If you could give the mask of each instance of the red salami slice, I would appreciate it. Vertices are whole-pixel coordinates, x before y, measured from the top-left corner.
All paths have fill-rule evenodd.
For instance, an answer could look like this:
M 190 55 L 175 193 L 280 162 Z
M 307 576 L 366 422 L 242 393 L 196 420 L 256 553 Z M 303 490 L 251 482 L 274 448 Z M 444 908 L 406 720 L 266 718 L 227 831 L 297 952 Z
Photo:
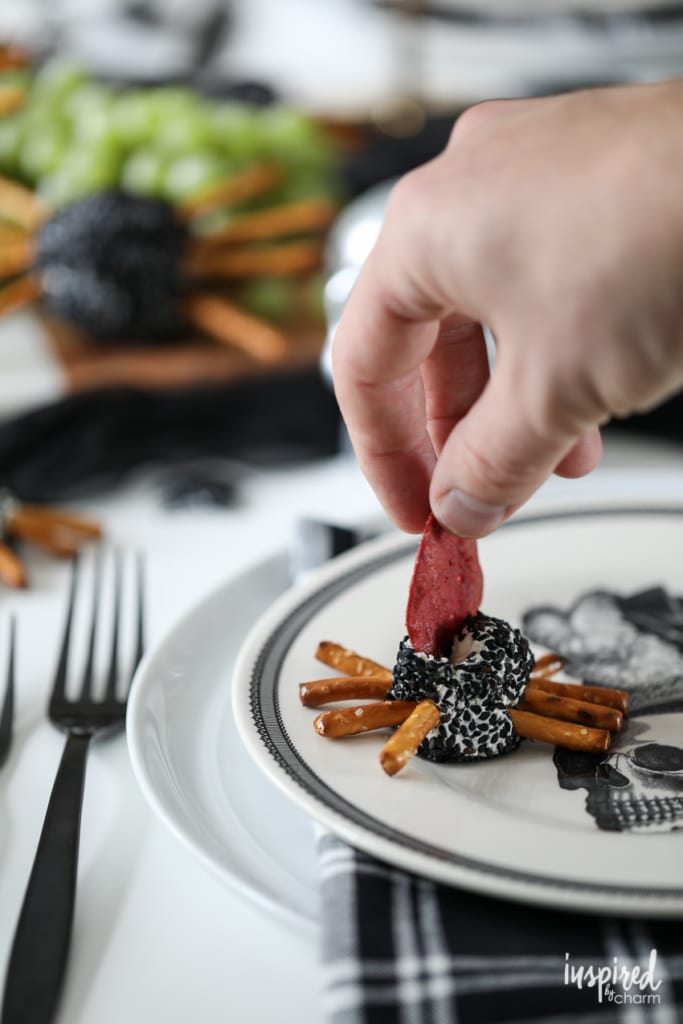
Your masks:
M 410 587 L 406 617 L 408 635 L 414 648 L 429 655 L 445 656 L 449 654 L 455 634 L 465 619 L 478 611 L 482 599 L 483 580 L 478 558 L 476 540 L 457 537 L 445 530 L 431 514 L 427 521 L 417 555 Z

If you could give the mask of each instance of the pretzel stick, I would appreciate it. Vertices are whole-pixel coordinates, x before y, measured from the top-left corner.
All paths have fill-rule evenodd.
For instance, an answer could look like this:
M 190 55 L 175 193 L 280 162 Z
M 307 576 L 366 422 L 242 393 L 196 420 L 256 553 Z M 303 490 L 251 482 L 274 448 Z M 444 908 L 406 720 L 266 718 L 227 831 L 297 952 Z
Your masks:
M 38 227 L 40 223 L 48 217 L 50 212 L 47 206 L 29 190 L 13 181 L 0 177 L 0 216 L 31 231 Z
M 510 709 L 509 713 L 518 736 L 549 743 L 571 749 L 595 752 L 607 750 L 612 736 L 608 730 L 598 729 L 563 722 L 525 711 Z
M 95 521 L 70 512 L 49 508 L 21 504 L 18 509 L 7 518 L 6 525 L 11 532 L 17 523 L 19 528 L 28 524 L 29 528 L 46 529 L 54 528 L 90 539 L 99 539 L 102 535 L 102 529 Z
M 302 705 L 310 707 L 316 707 L 337 701 L 365 699 L 383 700 L 386 696 L 390 684 L 385 678 L 366 676 L 343 676 L 326 679 L 322 679 L 300 684 L 299 689 L 299 695 Z
M 393 776 L 402 769 L 415 752 L 428 733 L 438 725 L 440 718 L 440 712 L 434 703 L 429 700 L 423 700 L 417 704 L 412 712 L 395 733 L 391 736 L 382 749 L 379 756 L 380 763 L 384 771 L 389 775 Z
M 27 237 L 26 231 L 22 228 L 16 225 L 12 225 L 5 223 L 0 223 L 0 246 L 11 244 L 25 240 Z
M 7 526 L 8 532 L 11 536 L 28 541 L 43 548 L 60 557 L 71 557 L 76 554 L 83 541 L 71 532 L 55 528 L 49 524 L 32 520 L 18 521 L 15 516 Z
M 33 245 L 29 238 L 17 241 L 0 246 L 0 278 L 11 277 L 30 269 L 34 256 Z
M 10 86 L 0 86 L 0 116 L 7 116 L 12 114 L 22 106 L 25 100 L 26 94 L 26 90 L 22 87 L 14 85 Z
M 323 254 L 323 246 L 317 241 L 302 241 L 258 248 L 244 247 L 226 251 L 191 253 L 185 264 L 186 271 L 191 275 L 206 277 L 243 279 L 261 275 L 282 276 L 292 276 L 316 269 L 320 266 Z
M 317 660 L 339 671 L 351 676 L 369 676 L 384 679 L 391 685 L 393 676 L 391 671 L 377 663 L 333 642 L 325 641 L 319 643 L 315 655 Z
M 17 554 L 6 544 L 0 541 L 0 579 L 8 586 L 14 588 L 23 588 L 27 586 L 27 576 L 23 565 Z
M 624 714 L 628 713 L 629 701 L 629 694 L 625 691 L 598 686 L 591 686 L 568 683 L 560 683 L 546 679 L 538 678 L 528 683 L 527 692 L 530 688 L 542 690 L 546 692 L 616 709 Z
M 23 51 L 14 46 L 8 44 L 0 47 L 0 71 L 18 70 L 27 66 L 30 62 L 29 56 Z
M 518 706 L 521 710 L 532 711 L 550 718 L 574 722 L 597 728 L 607 729 L 612 732 L 620 732 L 623 722 L 622 712 L 609 707 L 558 695 L 527 687 L 523 699 Z
M 339 738 L 387 727 L 399 725 L 413 712 L 416 706 L 414 702 L 398 701 L 389 701 L 323 712 L 314 719 L 314 727 L 320 735 L 330 738 Z
M 37 278 L 24 277 L 4 286 L 0 291 L 0 316 L 15 310 L 36 300 L 41 295 L 41 288 Z
M 276 165 L 263 163 L 250 166 L 240 172 L 181 204 L 177 211 L 181 219 L 187 220 L 195 218 L 219 208 L 254 197 L 268 191 L 282 179 L 282 173 Z
M 531 672 L 530 678 L 533 679 L 550 677 L 563 668 L 567 659 L 555 654 L 547 654 L 536 660 L 534 667 Z
M 254 359 L 267 364 L 277 363 L 286 357 L 288 350 L 288 341 L 283 333 L 265 322 L 247 313 L 223 299 L 205 294 L 186 296 L 182 304 L 183 311 L 189 320 L 209 334 L 217 341 L 235 346 Z
M 224 228 L 203 237 L 195 246 L 205 250 L 227 242 L 264 240 L 327 228 L 337 213 L 337 206 L 329 200 L 318 198 L 314 198 L 273 206 L 265 209 L 242 215 Z

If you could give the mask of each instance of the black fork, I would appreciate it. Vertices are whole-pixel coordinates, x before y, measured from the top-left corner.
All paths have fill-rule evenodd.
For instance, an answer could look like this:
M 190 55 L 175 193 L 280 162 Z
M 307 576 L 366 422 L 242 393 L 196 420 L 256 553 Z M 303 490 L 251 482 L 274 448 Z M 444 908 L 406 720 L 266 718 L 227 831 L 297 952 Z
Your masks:
M 16 638 L 16 620 L 13 615 L 10 620 L 9 633 L 9 647 L 5 693 L 0 716 L 0 768 L 4 765 L 8 757 L 12 743 L 14 710 L 15 662 Z
M 118 697 L 120 617 L 123 581 L 123 558 L 121 552 L 114 552 L 114 597 L 110 655 L 104 695 L 99 698 L 93 695 L 94 667 L 102 577 L 102 552 L 96 555 L 90 625 L 85 666 L 79 696 L 72 700 L 66 694 L 67 668 L 80 565 L 74 561 L 66 621 L 48 713 L 50 720 L 67 734 L 67 740 L 54 783 L 18 922 L 8 965 L 1 1018 L 2 1024 L 48 1024 L 55 1018 L 68 956 L 75 898 L 80 826 L 86 759 L 90 741 L 98 733 L 124 725 L 127 697 Z M 137 600 L 135 648 L 128 686 L 143 652 L 144 569 L 142 556 L 136 558 L 136 580 Z

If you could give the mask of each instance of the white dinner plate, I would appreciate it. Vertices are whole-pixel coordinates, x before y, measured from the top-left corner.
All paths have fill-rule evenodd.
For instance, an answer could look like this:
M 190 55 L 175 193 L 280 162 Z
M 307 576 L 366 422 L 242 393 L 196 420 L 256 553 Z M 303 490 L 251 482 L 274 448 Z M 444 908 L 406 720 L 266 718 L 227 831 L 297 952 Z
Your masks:
M 655 795 L 664 818 L 660 824 L 609 831 L 588 811 L 587 788 L 571 784 L 561 789 L 551 746 L 525 742 L 518 751 L 497 759 L 471 764 L 435 764 L 416 758 L 396 777 L 383 774 L 377 756 L 385 737 L 374 732 L 332 742 L 313 731 L 314 710 L 300 706 L 297 684 L 332 673 L 313 658 L 319 640 L 333 640 L 390 667 L 404 632 L 404 613 L 415 548 L 414 539 L 392 535 L 334 560 L 307 583 L 282 596 L 249 633 L 236 665 L 232 697 L 237 727 L 254 762 L 292 803 L 351 843 L 395 865 L 444 882 L 515 899 L 566 908 L 636 914 L 670 915 L 683 913 L 683 809 L 680 822 L 672 809 L 683 805 L 683 748 L 683 699 L 683 673 L 673 677 L 669 703 L 629 718 L 632 742 L 610 769 L 595 768 L 601 801 L 607 784 L 614 811 L 626 778 L 636 801 Z M 649 507 L 587 508 L 516 519 L 479 544 L 485 583 L 483 611 L 518 625 L 528 610 L 549 605 L 557 622 L 579 596 L 598 589 L 626 596 L 658 586 L 675 595 L 683 595 L 683 506 Z M 646 789 L 662 782 L 661 764 L 643 780 L 640 766 L 631 771 L 631 754 L 642 745 L 665 755 L 665 790 Z M 646 652 L 643 671 L 650 674 L 661 652 L 653 639 L 650 647 L 638 646 L 628 672 Z M 601 656 L 606 621 L 588 614 L 595 657 Z M 678 656 L 669 652 L 661 663 L 665 673 Z M 637 630 L 623 625 L 626 641 Z M 683 638 L 683 618 L 676 627 Z
M 314 927 L 318 914 L 317 870 L 313 829 L 310 819 L 287 801 L 254 768 L 235 729 L 230 706 L 230 686 L 235 657 L 245 635 L 257 617 L 287 588 L 290 578 L 285 554 L 271 557 L 230 580 L 190 610 L 140 665 L 128 703 L 126 730 L 133 769 L 145 797 L 161 819 L 204 864 L 243 895 L 300 927 Z

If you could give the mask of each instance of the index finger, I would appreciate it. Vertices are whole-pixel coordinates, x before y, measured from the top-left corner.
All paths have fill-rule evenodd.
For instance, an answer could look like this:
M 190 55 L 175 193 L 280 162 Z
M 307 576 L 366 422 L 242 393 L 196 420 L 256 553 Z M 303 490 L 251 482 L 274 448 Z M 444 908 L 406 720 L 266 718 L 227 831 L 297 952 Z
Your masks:
M 375 251 L 365 265 L 351 294 L 335 334 L 332 352 L 333 376 L 337 399 L 361 468 L 386 510 L 400 527 L 414 533 L 421 530 L 429 512 L 429 484 L 435 462 L 435 453 L 427 430 L 424 390 L 419 366 L 432 349 L 437 334 L 437 324 L 415 322 L 397 314 L 386 300 L 384 279 L 388 269 L 380 264 Z
M 456 320 L 475 328 L 471 316 L 460 317 L 453 295 L 453 233 L 438 204 L 444 170 L 438 158 L 403 178 L 393 191 L 380 235 L 358 278 L 336 332 L 331 355 L 336 395 L 361 467 L 391 518 L 404 530 L 420 532 L 429 513 L 429 485 L 436 459 L 434 445 L 440 448 L 450 427 L 465 413 L 482 388 L 488 373 L 481 327 L 460 332 L 456 341 L 453 329 Z

